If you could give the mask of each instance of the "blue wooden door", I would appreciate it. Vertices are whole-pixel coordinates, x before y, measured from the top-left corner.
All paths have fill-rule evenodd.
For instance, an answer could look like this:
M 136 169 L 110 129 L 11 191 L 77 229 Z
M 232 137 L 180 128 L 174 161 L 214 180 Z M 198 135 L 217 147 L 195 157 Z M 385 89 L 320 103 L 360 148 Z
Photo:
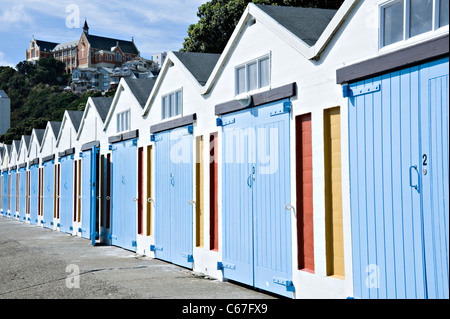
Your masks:
M 26 190 L 26 186 L 27 172 L 26 167 L 24 167 L 19 169 L 20 177 L 19 188 L 20 190 L 19 195 L 20 193 L 19 204 L 19 220 L 21 221 L 25 221 L 26 217 L 26 197 L 27 195 Z
M 10 200 L 10 209 L 9 216 L 11 217 L 15 217 L 16 215 L 16 188 L 17 170 L 13 170 L 11 171 L 10 172 L 11 185 Z
M 43 166 L 44 183 L 43 188 L 43 222 L 45 228 L 52 228 L 53 226 L 52 221 L 53 223 L 54 209 L 54 161 L 52 160 L 44 163 Z
M 223 131 L 223 237 L 223 277 L 231 279 L 282 295 L 292 297 L 294 289 L 292 282 L 291 221 L 291 212 L 284 209 L 290 202 L 289 115 L 290 105 L 289 101 L 279 101 L 262 106 L 233 113 L 222 117 Z
M 61 174 L 60 193 L 60 231 L 67 233 L 72 234 L 73 230 L 74 189 L 74 185 L 73 181 L 74 175 L 74 164 L 73 155 L 69 155 L 60 159 Z
M 193 194 L 193 140 L 191 127 L 185 127 L 159 133 L 155 137 L 156 168 L 155 173 L 156 190 L 155 203 L 155 243 L 154 248 L 156 258 L 162 259 L 187 268 L 193 268 L 193 208 L 192 204 Z
M 30 224 L 35 225 L 39 224 L 38 223 L 38 212 L 39 180 L 39 169 L 38 165 L 34 165 L 30 167 L 30 215 L 29 220 L 30 218 Z
M 130 140 L 112 145 L 112 159 L 113 163 L 112 172 L 112 193 L 113 197 L 112 210 L 111 239 L 111 244 L 117 246 L 136 252 L 137 223 L 137 151 L 136 146 L 137 140 Z
M 427 298 L 449 298 L 449 62 L 449 58 L 426 64 L 421 67 L 420 87 L 421 91 L 421 163 L 419 173 L 421 177 L 422 210 L 424 225 L 424 238 Z
M 5 217 L 7 213 L 8 193 L 8 172 L 6 171 L 7 172 L 3 172 L 2 177 L 3 175 L 3 189 L 1 190 L 3 193 L 3 198 L 2 213 Z
M 81 208 L 81 225 L 80 229 L 82 238 L 90 239 L 91 231 L 91 213 L 92 189 L 93 185 L 91 163 L 92 165 L 92 150 L 82 152 L 82 157 L 81 190 L 81 195 L 82 199 Z
M 428 298 L 448 296 L 448 230 L 441 226 L 448 222 L 448 190 L 448 162 L 448 133 L 448 59 L 406 69 L 356 83 L 350 85 L 349 114 L 349 142 L 350 194 L 354 296 L 361 298 Z

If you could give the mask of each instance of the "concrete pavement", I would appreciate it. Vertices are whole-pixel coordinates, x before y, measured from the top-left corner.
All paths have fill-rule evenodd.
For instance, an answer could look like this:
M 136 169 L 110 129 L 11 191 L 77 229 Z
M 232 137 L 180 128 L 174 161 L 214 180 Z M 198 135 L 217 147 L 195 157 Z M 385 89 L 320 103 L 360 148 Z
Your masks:
M 144 299 L 277 299 L 274 296 L 232 283 L 209 279 L 197 274 L 190 270 L 152 258 L 141 256 L 114 246 L 92 246 L 89 240 L 0 217 L 0 299 Z

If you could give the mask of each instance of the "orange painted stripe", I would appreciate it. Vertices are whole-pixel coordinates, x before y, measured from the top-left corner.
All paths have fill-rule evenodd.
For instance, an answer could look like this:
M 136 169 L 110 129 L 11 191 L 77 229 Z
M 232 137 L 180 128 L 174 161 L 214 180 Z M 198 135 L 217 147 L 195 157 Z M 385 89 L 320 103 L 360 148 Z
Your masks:
M 307 114 L 296 117 L 296 168 L 297 174 L 296 178 L 297 188 L 297 207 L 298 257 L 298 269 L 314 273 L 314 258 L 313 203 L 313 183 L 312 151 L 311 114 Z

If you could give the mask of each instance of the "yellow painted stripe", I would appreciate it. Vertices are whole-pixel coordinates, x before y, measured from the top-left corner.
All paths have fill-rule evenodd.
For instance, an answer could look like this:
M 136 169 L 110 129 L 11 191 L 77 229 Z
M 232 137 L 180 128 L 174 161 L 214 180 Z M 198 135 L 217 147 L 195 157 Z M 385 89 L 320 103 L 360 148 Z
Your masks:
M 197 137 L 196 150 L 197 150 L 196 155 L 197 159 L 196 160 L 196 205 L 195 203 L 196 211 L 196 247 L 204 247 L 204 211 L 203 207 L 204 197 L 204 176 L 203 145 L 203 136 Z
M 342 212 L 342 189 L 341 166 L 341 145 L 340 122 L 340 107 L 325 110 L 324 119 L 325 172 L 325 204 L 326 210 L 325 214 L 326 222 L 326 243 L 327 265 L 327 275 L 340 278 L 344 278 L 345 273 L 344 264 L 343 223 Z

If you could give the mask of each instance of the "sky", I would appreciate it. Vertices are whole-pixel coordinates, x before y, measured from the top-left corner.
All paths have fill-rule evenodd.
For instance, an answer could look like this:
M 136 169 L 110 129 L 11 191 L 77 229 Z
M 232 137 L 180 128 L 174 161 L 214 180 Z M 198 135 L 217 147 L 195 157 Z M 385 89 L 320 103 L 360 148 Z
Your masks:
M 176 51 L 182 48 L 182 44 L 187 36 L 187 31 L 190 24 L 195 24 L 198 20 L 197 13 L 198 7 L 209 0 L 106 0 L 102 1 L 90 0 L 0 0 L 0 66 L 14 66 L 25 59 L 25 54 L 32 38 L 58 43 L 74 41 L 80 38 L 85 19 L 87 20 L 90 34 L 125 40 L 129 40 L 133 37 L 136 45 L 144 58 L 150 58 L 150 54 L 166 51 Z

